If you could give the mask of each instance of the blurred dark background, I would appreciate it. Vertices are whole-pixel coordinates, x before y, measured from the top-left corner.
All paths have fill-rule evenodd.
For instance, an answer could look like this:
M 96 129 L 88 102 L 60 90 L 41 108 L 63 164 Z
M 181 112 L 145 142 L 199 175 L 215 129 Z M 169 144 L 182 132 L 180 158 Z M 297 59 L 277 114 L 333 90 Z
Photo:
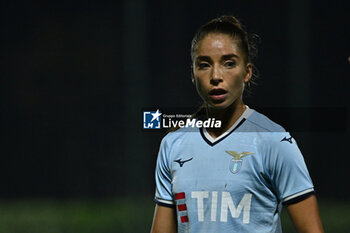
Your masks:
M 249 32 L 258 34 L 261 38 L 258 57 L 255 62 L 260 72 L 259 84 L 245 101 L 250 107 L 260 110 L 292 132 L 302 150 L 318 193 L 320 197 L 349 201 L 348 173 L 350 160 L 347 146 L 349 142 L 349 123 L 348 82 L 350 75 L 349 1 L 290 0 L 286 1 L 194 1 L 126 0 L 115 1 L 2 1 L 0 6 L 1 118 L 1 150 L 0 175 L 1 179 L 0 198 L 70 198 L 132 196 L 147 196 L 151 202 L 154 191 L 154 167 L 160 141 L 166 131 L 142 131 L 142 109 L 164 107 L 183 108 L 199 106 L 201 102 L 190 80 L 190 42 L 197 28 L 214 17 L 224 14 L 232 14 L 239 17 Z

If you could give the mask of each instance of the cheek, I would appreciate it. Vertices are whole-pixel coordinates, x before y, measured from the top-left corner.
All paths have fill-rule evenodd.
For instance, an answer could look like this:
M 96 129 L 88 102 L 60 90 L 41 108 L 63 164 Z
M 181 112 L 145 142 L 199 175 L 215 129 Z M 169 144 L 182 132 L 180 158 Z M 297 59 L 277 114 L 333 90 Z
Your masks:
M 202 80 L 201 79 L 195 78 L 195 84 L 197 92 L 198 93 L 200 97 L 204 98 L 205 97 L 206 89 L 206 88 Z
M 201 94 L 204 90 L 204 88 L 202 84 L 199 80 L 196 80 L 196 88 L 198 93 Z
M 194 73 L 193 80 L 194 80 L 194 84 L 196 85 L 198 91 L 199 88 L 203 88 L 204 83 L 204 79 L 203 75 L 199 75 L 196 73 Z
M 233 79 L 228 86 L 229 86 L 230 89 L 232 94 L 235 96 L 237 95 L 241 95 L 243 93 L 244 87 L 245 83 L 244 85 L 244 80 L 240 78 L 235 78 L 237 79 Z
M 239 89 L 243 88 L 244 84 L 244 77 L 242 76 L 238 76 L 237 74 L 236 78 L 235 78 L 231 80 L 231 84 L 230 86 L 234 89 Z

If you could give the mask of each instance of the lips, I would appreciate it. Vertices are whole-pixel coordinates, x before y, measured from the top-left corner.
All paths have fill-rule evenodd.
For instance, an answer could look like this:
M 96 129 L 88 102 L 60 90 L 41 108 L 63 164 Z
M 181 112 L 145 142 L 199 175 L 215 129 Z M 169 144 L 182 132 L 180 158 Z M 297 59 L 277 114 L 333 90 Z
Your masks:
M 222 95 L 227 93 L 227 91 L 221 88 L 215 88 L 211 90 L 210 89 L 209 95 Z
M 215 88 L 209 91 L 209 96 L 210 94 L 211 99 L 218 101 L 221 101 L 225 99 L 227 94 L 227 91 L 221 88 Z

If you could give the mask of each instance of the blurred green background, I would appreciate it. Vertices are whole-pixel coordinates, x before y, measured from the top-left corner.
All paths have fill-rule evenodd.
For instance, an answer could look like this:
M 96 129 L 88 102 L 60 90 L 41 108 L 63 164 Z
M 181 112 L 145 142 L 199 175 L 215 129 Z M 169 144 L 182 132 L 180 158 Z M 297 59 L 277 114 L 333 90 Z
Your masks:
M 3 233 L 117 233 L 145 233 L 150 231 L 154 206 L 152 200 L 152 196 L 148 198 L 122 198 L 106 200 L 81 199 L 77 200 L 54 200 L 50 199 L 42 200 L 36 200 L 32 199 L 22 200 L 0 201 L 0 232 Z M 326 200 L 320 200 L 320 211 L 324 226 L 325 232 L 340 233 L 347 233 L 350 225 L 350 214 L 349 216 L 350 203 L 346 202 Z M 286 211 L 283 210 L 281 217 L 284 233 L 291 233 L 296 232 L 292 224 Z
M 149 232 L 151 224 L 154 205 L 151 200 L 146 198 L 126 199 L 121 198 L 112 200 L 98 200 L 86 199 L 59 201 L 55 200 L 22 200 L 0 201 L 0 232 L 5 233 L 96 233 L 111 233 L 115 232 L 126 233 L 137 233 Z M 349 228 L 350 218 L 349 212 L 350 204 L 332 201 L 322 201 L 320 204 L 320 210 L 326 232 L 341 233 L 347 232 Z M 290 233 L 295 232 L 292 224 L 287 213 L 283 210 L 282 217 L 283 228 L 285 233 Z

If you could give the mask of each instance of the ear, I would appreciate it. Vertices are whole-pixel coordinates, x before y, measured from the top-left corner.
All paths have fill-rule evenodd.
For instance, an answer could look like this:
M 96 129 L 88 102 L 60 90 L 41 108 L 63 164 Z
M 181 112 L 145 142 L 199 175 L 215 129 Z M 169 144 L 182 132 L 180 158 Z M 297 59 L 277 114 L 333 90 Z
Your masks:
M 192 64 L 191 67 L 191 80 L 194 85 L 195 85 L 195 78 Z
M 246 83 L 249 82 L 250 78 L 251 80 L 252 74 L 252 70 L 253 66 L 252 63 L 247 63 L 246 68 L 246 74 L 244 78 L 244 82 Z

